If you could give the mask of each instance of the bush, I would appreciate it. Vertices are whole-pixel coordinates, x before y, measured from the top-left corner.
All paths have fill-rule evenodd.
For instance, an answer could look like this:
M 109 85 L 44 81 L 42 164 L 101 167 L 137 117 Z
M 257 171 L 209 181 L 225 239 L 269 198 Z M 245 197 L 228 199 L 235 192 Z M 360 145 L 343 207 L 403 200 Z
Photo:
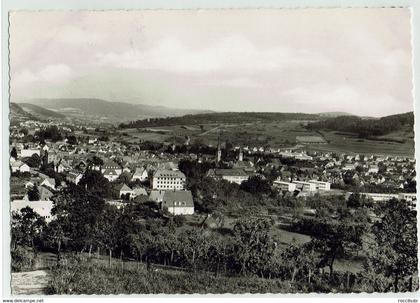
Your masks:
M 31 249 L 25 247 L 19 246 L 17 246 L 17 248 L 11 251 L 11 267 L 13 272 L 16 272 L 28 270 L 32 270 L 35 262 L 35 255 Z
M 184 225 L 186 221 L 186 218 L 182 215 L 176 215 L 178 216 L 174 216 L 173 221 L 177 227 L 180 227 Z

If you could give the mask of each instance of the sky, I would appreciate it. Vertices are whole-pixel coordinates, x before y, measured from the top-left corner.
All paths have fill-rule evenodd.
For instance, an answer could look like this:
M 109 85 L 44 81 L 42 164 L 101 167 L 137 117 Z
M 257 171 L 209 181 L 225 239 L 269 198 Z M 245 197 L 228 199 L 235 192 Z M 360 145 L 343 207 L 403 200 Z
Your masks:
M 218 111 L 301 112 L 313 113 L 338 111 L 367 116 L 381 116 L 413 110 L 410 21 L 410 10 L 402 8 L 338 9 L 322 9 L 170 10 L 118 11 L 79 11 L 13 12 L 10 17 L 10 68 L 11 102 L 17 102 L 33 98 L 98 98 L 111 101 L 168 106 L 176 108 L 203 109 Z

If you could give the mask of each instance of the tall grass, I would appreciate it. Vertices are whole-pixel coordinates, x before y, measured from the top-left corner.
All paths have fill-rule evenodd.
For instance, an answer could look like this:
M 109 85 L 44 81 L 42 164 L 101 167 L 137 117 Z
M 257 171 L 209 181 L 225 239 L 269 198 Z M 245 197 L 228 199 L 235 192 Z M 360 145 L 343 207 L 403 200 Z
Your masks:
M 157 269 L 149 271 L 142 269 L 124 269 L 116 267 L 110 268 L 93 263 L 77 261 L 73 260 L 64 265 L 59 266 L 52 271 L 52 277 L 48 289 L 48 294 L 156 294 L 163 293 L 167 294 L 218 293 L 282 293 L 302 291 L 284 281 L 264 279 L 253 277 L 236 277 L 216 276 L 212 274 L 172 271 Z

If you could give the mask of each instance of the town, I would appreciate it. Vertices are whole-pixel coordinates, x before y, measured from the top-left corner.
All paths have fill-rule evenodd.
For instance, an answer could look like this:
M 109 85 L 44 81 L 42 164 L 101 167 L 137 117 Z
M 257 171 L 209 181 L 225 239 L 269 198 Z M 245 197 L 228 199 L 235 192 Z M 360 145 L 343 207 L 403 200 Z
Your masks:
M 279 195 L 290 194 L 303 199 L 314 194 L 325 195 L 343 195 L 347 197 L 359 189 L 360 194 L 370 198 L 374 201 L 382 201 L 393 198 L 405 200 L 415 208 L 415 158 L 396 156 L 386 156 L 337 153 L 305 152 L 305 145 L 292 149 L 268 149 L 258 146 L 232 146 L 230 150 L 223 149 L 224 154 L 229 153 L 235 155 L 227 161 L 222 157 L 222 143 L 213 154 L 196 154 L 185 149 L 185 152 L 175 153 L 180 146 L 171 145 L 165 146 L 160 150 L 141 150 L 135 145 L 128 146 L 117 142 L 101 141 L 101 134 L 94 131 L 87 137 L 74 135 L 78 126 L 51 122 L 47 123 L 28 121 L 15 126 L 11 130 L 11 152 L 10 163 L 12 176 L 11 189 L 12 210 L 18 210 L 29 205 L 42 216 L 51 219 L 52 195 L 70 183 L 78 184 L 88 169 L 98 171 L 111 184 L 113 191 L 106 198 L 106 202 L 122 208 L 129 200 L 141 203 L 149 201 L 154 202 L 161 208 L 166 208 L 172 215 L 194 215 L 194 200 L 190 190 L 186 187 L 187 177 L 179 168 L 180 161 L 188 160 L 197 163 L 208 162 L 212 164 L 206 175 L 216 180 L 223 180 L 240 185 L 244 181 L 257 177 L 270 180 L 270 186 L 277 190 Z M 28 142 L 27 137 L 35 138 L 35 133 L 51 129 L 66 135 L 57 140 L 46 139 L 41 142 Z M 34 197 L 34 191 L 38 192 Z
M 7 18 L 9 50 L 4 71 L 9 84 L 5 125 L 9 132 L 3 172 L 8 184 L 4 192 L 10 233 L 5 235 L 7 273 L 12 273 L 10 286 L 12 295 L 260 294 L 356 294 L 417 292 L 419 288 L 417 221 L 417 185 L 413 83 L 412 10 L 408 7 L 271 9 L 203 9 L 67 10 L 65 5 L 58 10 L 14 10 Z

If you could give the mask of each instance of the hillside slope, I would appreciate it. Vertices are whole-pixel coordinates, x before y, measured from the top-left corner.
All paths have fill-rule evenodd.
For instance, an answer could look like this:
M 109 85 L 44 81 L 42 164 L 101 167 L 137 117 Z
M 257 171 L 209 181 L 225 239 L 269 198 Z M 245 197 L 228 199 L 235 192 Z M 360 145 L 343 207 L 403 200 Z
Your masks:
M 12 123 L 29 120 L 38 120 L 36 117 L 31 114 L 27 112 L 23 109 L 18 104 L 14 103 L 10 103 L 10 112 L 9 116 L 10 118 L 10 122 Z
M 313 130 L 326 130 L 344 132 L 352 133 L 357 135 L 361 138 L 367 138 L 386 135 L 395 132 L 403 130 L 409 132 L 413 132 L 414 118 L 414 113 L 412 112 L 382 117 L 378 119 L 371 118 L 365 119 L 355 116 L 342 116 L 328 119 L 308 124 L 307 128 Z
M 26 100 L 25 103 L 29 103 L 37 105 L 53 111 L 59 110 L 62 113 L 69 117 L 88 120 L 95 119 L 99 119 L 111 122 L 117 122 L 158 117 L 180 116 L 188 114 L 192 114 L 205 112 L 207 111 L 168 108 L 161 106 L 156 106 L 140 104 L 135 104 L 120 102 L 112 102 L 100 99 L 88 98 L 62 98 L 58 99 L 36 99 Z
M 66 116 L 56 111 L 50 110 L 40 106 L 28 103 L 19 103 L 19 105 L 22 109 L 31 114 L 35 116 L 39 116 L 41 118 L 46 118 L 44 119 L 53 118 L 65 118 Z

